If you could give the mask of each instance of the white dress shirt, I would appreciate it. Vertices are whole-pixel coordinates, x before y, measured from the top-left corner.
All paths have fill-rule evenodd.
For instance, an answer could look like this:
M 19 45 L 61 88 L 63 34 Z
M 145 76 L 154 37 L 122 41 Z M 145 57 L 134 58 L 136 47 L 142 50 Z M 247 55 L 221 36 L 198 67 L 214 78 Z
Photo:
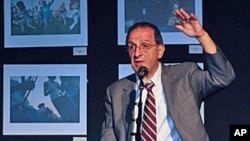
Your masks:
M 155 96 L 156 104 L 156 108 L 157 128 L 157 141 L 181 141 L 181 140 L 174 126 L 174 124 L 170 116 L 167 111 L 167 103 L 165 93 L 164 94 L 161 78 L 161 62 L 156 72 L 150 81 L 152 81 L 154 84 L 155 85 L 152 90 Z M 140 92 L 138 88 L 138 86 L 140 82 L 139 78 L 137 76 L 136 100 L 136 104 L 134 109 L 133 120 L 134 118 L 134 123 L 132 127 L 132 133 L 136 133 L 136 127 L 137 129 L 136 121 L 138 114 L 138 104 L 140 96 Z M 142 111 L 144 111 L 144 106 L 146 99 L 147 94 L 147 90 L 144 88 L 142 92 Z M 132 137 L 131 141 L 135 141 L 135 136 L 130 136 Z M 144 84 L 146 83 L 145 81 Z

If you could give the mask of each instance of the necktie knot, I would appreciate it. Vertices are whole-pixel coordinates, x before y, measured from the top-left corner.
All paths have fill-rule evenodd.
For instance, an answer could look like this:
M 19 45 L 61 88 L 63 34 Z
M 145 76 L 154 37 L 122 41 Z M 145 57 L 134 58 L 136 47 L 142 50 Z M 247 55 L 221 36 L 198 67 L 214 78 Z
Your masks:
M 146 83 L 145 86 L 148 91 L 152 91 L 152 89 L 154 85 L 155 84 L 151 81 L 150 81 Z

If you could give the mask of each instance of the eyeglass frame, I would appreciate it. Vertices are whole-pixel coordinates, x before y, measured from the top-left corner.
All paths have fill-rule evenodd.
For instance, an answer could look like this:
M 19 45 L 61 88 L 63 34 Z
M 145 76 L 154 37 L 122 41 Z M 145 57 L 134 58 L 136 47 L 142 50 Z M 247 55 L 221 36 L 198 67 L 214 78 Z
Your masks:
M 135 43 L 131 43 L 131 42 L 127 44 L 126 47 L 127 51 L 130 53 L 135 52 L 135 49 L 138 48 L 141 50 L 139 51 L 145 52 L 149 50 L 153 47 L 155 46 L 159 46 L 161 44 L 158 43 L 154 44 L 144 43 L 140 43 L 140 44 L 138 47 Z M 129 44 L 131 44 L 135 45 L 133 49 L 132 50 L 129 46 Z M 145 48 L 145 46 L 143 49 L 142 45 L 145 44 L 147 44 L 149 46 Z

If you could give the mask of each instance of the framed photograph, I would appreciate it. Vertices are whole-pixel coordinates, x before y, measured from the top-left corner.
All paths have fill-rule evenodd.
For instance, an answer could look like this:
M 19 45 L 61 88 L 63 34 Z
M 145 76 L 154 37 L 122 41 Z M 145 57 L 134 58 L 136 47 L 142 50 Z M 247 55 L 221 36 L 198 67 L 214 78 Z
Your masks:
M 88 33 L 87 26 L 87 0 L 59 0 L 61 1 L 55 0 L 4 0 L 4 48 L 17 48 L 40 47 L 50 47 L 87 46 L 87 31 Z
M 129 75 L 133 73 L 134 73 L 134 69 L 133 71 L 131 64 L 119 64 L 118 67 L 118 79 L 120 79 Z M 203 102 L 200 109 L 200 113 L 202 118 L 203 124 L 205 120 L 204 113 L 204 102 Z M 204 68 L 204 63 L 200 62 L 196 64 L 202 69 Z M 176 65 L 180 63 L 178 63 L 163 63 L 166 65 Z
M 33 65 L 27 64 L 17 65 L 11 64 L 4 64 L 3 95 L 3 135 L 87 135 L 87 64 L 54 64 L 42 65 L 38 64 Z
M 176 9 L 183 8 L 190 13 L 194 13 L 199 19 L 202 25 L 202 0 L 192 0 L 188 1 L 184 0 L 161 0 L 149 1 L 143 0 L 139 2 L 131 0 L 119 0 L 118 3 L 118 45 L 125 45 L 125 41 L 128 28 L 135 23 L 143 21 L 152 23 L 156 25 L 160 30 L 164 40 L 164 44 L 197 44 L 198 42 L 193 38 L 187 36 L 174 27 L 175 23 L 179 23 L 179 20 L 174 16 L 174 12 Z

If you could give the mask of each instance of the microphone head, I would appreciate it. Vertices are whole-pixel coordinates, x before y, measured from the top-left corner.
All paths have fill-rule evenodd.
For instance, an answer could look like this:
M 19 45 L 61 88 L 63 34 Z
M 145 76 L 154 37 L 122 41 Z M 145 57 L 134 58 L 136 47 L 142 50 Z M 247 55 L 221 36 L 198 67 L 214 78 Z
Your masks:
M 138 71 L 138 73 L 137 73 L 140 79 L 141 79 L 148 74 L 148 70 L 147 67 L 143 66 L 141 66 Z

